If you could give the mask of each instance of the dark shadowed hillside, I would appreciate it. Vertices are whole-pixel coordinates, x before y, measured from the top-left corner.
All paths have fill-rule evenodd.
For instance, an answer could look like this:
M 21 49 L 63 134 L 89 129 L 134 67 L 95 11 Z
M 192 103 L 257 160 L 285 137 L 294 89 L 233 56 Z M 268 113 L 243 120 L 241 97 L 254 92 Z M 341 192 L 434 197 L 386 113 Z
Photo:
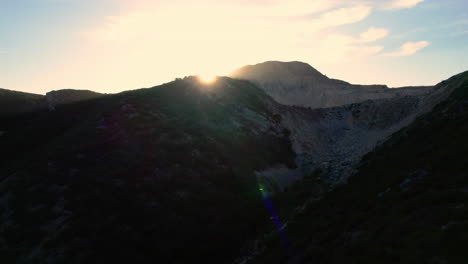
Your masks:
M 62 89 L 62 90 L 53 91 L 46 93 L 46 100 L 48 104 L 49 109 L 54 109 L 56 105 L 65 104 L 76 103 L 74 102 L 84 101 L 100 97 L 105 95 L 99 93 L 87 90 Z
M 0 117 L 22 113 L 30 112 L 36 110 L 45 108 L 46 104 L 43 95 L 33 94 L 14 91 L 4 89 L 0 89 Z
M 13 91 L 5 89 L 0 89 L 0 117 L 14 116 L 18 114 L 25 114 L 46 109 L 53 110 L 56 105 L 73 103 L 81 101 L 85 101 L 103 96 L 102 94 L 87 90 L 79 90 L 67 89 L 52 91 L 44 95 L 35 94 Z
M 294 157 L 286 131 L 277 124 L 281 121 L 267 107 L 273 100 L 248 82 L 222 78 L 212 85 L 203 85 L 195 78 L 186 78 L 162 86 L 117 94 L 72 104 L 57 105 L 55 111 L 39 111 L 32 114 L 1 120 L 0 151 L 0 258 L 2 263 L 116 263 L 186 263 L 203 261 L 225 263 L 239 255 L 242 244 L 269 223 L 268 215 L 262 204 L 254 171 L 278 163 L 294 167 Z

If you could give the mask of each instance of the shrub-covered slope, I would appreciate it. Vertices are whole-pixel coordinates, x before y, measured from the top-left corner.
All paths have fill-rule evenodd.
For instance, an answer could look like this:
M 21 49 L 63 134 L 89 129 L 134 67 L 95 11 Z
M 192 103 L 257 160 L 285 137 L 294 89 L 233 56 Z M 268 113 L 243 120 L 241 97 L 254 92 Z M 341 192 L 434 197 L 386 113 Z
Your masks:
M 222 78 L 212 85 L 203 85 L 195 78 L 190 77 L 157 87 L 116 94 L 68 105 L 57 105 L 55 111 L 46 111 L 0 120 L 0 130 L 4 132 L 0 137 L 0 261 L 6 263 L 194 263 L 206 262 L 226 263 L 236 256 L 245 241 L 257 233 L 270 220 L 260 198 L 254 171 L 279 163 L 289 167 L 294 166 L 294 157 L 286 131 L 280 127 L 278 117 L 269 110 L 272 99 L 248 82 Z

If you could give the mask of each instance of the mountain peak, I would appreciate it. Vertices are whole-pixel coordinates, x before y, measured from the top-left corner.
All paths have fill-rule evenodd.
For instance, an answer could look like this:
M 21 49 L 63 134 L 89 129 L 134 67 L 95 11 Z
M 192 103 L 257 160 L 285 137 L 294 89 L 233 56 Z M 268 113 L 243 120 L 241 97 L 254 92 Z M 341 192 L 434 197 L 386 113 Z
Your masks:
M 420 95 L 428 93 L 431 89 L 417 89 L 413 88 L 395 89 L 390 89 L 385 85 L 354 85 L 344 81 L 335 79 L 330 79 L 308 64 L 303 62 L 295 61 L 288 62 L 272 61 L 269 61 L 257 64 L 245 66 L 233 72 L 230 77 L 248 80 L 256 84 L 271 96 L 277 101 L 283 104 L 309 107 L 314 108 L 332 107 L 362 102 L 367 100 L 391 98 L 398 96 L 413 95 Z
M 248 65 L 236 70 L 229 75 L 235 78 L 244 78 L 249 79 L 249 77 L 254 79 L 263 78 L 267 79 L 272 78 L 276 79 L 281 78 L 299 77 L 304 76 L 313 77 L 319 79 L 328 79 L 328 78 L 310 65 L 306 63 L 298 61 L 283 62 L 281 61 L 265 61 L 267 62 L 260 63 L 253 65 Z

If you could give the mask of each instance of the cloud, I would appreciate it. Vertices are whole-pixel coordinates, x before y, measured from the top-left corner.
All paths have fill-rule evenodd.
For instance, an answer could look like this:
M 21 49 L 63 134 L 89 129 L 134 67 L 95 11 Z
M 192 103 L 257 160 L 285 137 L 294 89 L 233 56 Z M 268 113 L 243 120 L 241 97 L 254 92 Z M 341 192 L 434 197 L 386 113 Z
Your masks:
M 130 1 L 126 0 L 115 0 L 118 1 L 123 1 L 127 5 L 127 9 L 134 11 L 139 10 L 148 10 L 165 8 L 169 6 L 177 6 L 179 10 L 190 8 L 197 12 L 201 9 L 206 9 L 212 13 L 217 11 L 221 8 L 230 13 L 237 13 L 241 11 L 243 15 L 247 16 L 270 17 L 285 17 L 310 14 L 321 12 L 334 8 L 342 4 L 346 0 L 316 0 L 312 1 L 308 0 L 291 0 L 287 1 L 281 0 L 225 0 L 221 1 L 217 0 L 199 0 L 195 1 L 191 0 L 174 0 L 163 2 L 165 1 L 145 0 L 134 0 Z
M 384 8 L 387 9 L 397 9 L 410 8 L 414 7 L 420 3 L 424 2 L 424 0 L 393 0 L 386 4 Z
M 371 42 L 374 42 L 387 36 L 388 34 L 388 30 L 383 28 L 370 27 L 369 29 L 361 33 L 357 36 L 354 36 L 342 34 L 327 34 L 323 36 L 319 43 L 319 47 L 317 51 L 318 54 L 323 54 L 323 56 L 319 59 L 328 63 L 333 63 L 347 61 L 352 61 L 375 55 L 381 52 L 385 48 L 380 45 L 370 45 Z
M 387 36 L 389 32 L 387 29 L 383 28 L 370 27 L 367 31 L 361 33 L 359 42 L 373 42 L 386 37 Z
M 370 15 L 372 11 L 372 7 L 365 5 L 360 5 L 352 7 L 335 9 L 322 14 L 319 18 L 313 21 L 315 26 L 320 29 L 355 23 L 360 21 L 364 19 Z
M 286 1 L 282 0 L 262 1 L 249 1 L 245 0 L 243 1 L 235 0 L 234 3 L 242 5 L 244 7 L 249 7 L 245 8 L 244 12 L 251 12 L 256 15 L 271 16 L 292 16 L 310 14 L 326 11 L 327 10 L 336 7 L 343 0 L 317 0 L 313 1 L 307 0 L 292 0 Z
M 421 41 L 417 42 L 408 42 L 402 45 L 398 51 L 386 53 L 382 54 L 382 56 L 394 57 L 407 56 L 414 54 L 420 50 L 430 45 L 431 44 L 427 41 Z

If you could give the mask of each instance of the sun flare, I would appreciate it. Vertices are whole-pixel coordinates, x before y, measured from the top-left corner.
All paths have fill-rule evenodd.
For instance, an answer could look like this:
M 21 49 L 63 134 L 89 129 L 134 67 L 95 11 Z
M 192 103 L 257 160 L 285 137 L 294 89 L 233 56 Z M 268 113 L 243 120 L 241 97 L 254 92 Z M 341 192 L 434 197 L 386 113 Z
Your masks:
M 198 76 L 200 81 L 206 84 L 214 83 L 216 81 L 217 77 L 216 75 L 208 74 L 202 74 Z

